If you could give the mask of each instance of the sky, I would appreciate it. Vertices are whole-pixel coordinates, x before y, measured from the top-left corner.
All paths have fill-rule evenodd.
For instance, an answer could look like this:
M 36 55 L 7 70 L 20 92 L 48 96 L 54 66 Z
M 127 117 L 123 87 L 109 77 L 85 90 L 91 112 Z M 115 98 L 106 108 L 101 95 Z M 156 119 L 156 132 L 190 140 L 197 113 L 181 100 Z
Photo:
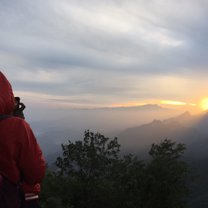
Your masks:
M 202 98 L 208 97 L 207 69 L 208 65 L 208 25 L 208 1 L 204 0 L 104 0 L 37 0 L 33 1 L 25 0 L 0 0 L 0 69 L 5 74 L 12 84 L 15 94 L 20 96 L 27 104 L 44 108 L 58 109 L 77 108 L 91 108 L 125 106 L 131 106 L 149 104 L 192 106 L 197 105 Z

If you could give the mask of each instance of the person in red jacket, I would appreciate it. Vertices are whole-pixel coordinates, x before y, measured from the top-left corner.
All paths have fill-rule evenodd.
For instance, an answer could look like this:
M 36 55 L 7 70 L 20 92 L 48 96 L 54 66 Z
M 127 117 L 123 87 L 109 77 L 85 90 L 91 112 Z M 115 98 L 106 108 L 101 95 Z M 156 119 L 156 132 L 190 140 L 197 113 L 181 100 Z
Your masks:
M 22 194 L 24 199 L 24 203 L 22 204 L 22 208 L 40 208 L 39 203 L 39 196 L 41 189 L 41 187 L 39 183 L 32 186 L 27 184 L 23 182 L 21 185 L 22 185 L 23 191 L 24 193 Z M 25 119 L 24 113 L 23 112 L 25 108 L 25 105 L 21 102 L 20 101 L 20 97 L 15 97 L 15 108 L 12 114 L 14 116 L 19 117 L 23 119 Z
M 43 154 L 38 144 L 31 128 L 27 122 L 23 119 L 16 116 L 12 116 L 13 112 L 15 108 L 15 99 L 13 93 L 12 88 L 9 82 L 2 72 L 0 72 L 0 117 L 3 117 L 0 120 L 0 175 L 7 179 L 7 180 L 13 184 L 18 184 L 22 183 L 25 190 L 34 190 L 38 184 L 40 184 L 44 177 L 46 168 L 46 164 L 44 159 Z M 18 204 L 12 205 L 12 208 L 21 208 L 21 202 Z

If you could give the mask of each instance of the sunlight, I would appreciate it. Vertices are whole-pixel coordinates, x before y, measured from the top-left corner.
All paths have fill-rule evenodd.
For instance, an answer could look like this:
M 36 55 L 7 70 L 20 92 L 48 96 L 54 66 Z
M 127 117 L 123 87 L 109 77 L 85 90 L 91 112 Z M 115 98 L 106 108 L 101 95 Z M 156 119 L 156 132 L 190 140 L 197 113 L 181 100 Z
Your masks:
M 179 101 L 167 100 L 161 100 L 160 103 L 162 104 L 173 105 L 182 106 L 187 105 L 187 103 Z
M 147 105 L 149 103 L 143 102 L 138 103 L 140 102 L 127 102 L 127 103 L 113 104 L 108 107 L 136 107 L 144 105 Z
M 160 104 L 166 105 L 181 106 L 192 106 L 193 107 L 197 105 L 194 103 L 190 103 L 178 101 L 170 100 L 162 100 L 161 99 Z
M 206 97 L 201 100 L 200 105 L 201 109 L 205 111 L 208 110 L 208 97 Z

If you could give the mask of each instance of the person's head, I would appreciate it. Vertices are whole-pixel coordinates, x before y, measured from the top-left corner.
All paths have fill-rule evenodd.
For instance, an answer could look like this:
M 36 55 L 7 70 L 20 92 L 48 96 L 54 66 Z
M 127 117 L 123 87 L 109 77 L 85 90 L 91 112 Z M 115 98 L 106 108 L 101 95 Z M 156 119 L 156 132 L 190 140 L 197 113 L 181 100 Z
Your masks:
M 15 108 L 15 100 L 12 89 L 11 85 L 7 79 L 1 71 L 0 73 L 0 114 L 12 114 L 12 113 Z

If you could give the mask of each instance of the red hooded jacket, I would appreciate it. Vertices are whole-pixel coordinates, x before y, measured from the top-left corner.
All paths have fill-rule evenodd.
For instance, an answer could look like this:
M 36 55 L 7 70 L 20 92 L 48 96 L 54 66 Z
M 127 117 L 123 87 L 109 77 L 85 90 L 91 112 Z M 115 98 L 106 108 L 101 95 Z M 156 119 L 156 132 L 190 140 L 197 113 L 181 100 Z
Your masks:
M 6 177 L 12 182 L 16 183 L 22 180 L 26 183 L 32 185 L 41 182 L 45 174 L 46 165 L 43 156 L 42 152 L 30 127 L 28 123 L 23 119 L 16 117 L 11 117 L 4 119 L 0 120 L 0 173 Z M 13 112 L 14 106 L 14 97 L 11 85 L 10 84 L 4 75 L 0 71 L 0 115 L 9 115 Z

